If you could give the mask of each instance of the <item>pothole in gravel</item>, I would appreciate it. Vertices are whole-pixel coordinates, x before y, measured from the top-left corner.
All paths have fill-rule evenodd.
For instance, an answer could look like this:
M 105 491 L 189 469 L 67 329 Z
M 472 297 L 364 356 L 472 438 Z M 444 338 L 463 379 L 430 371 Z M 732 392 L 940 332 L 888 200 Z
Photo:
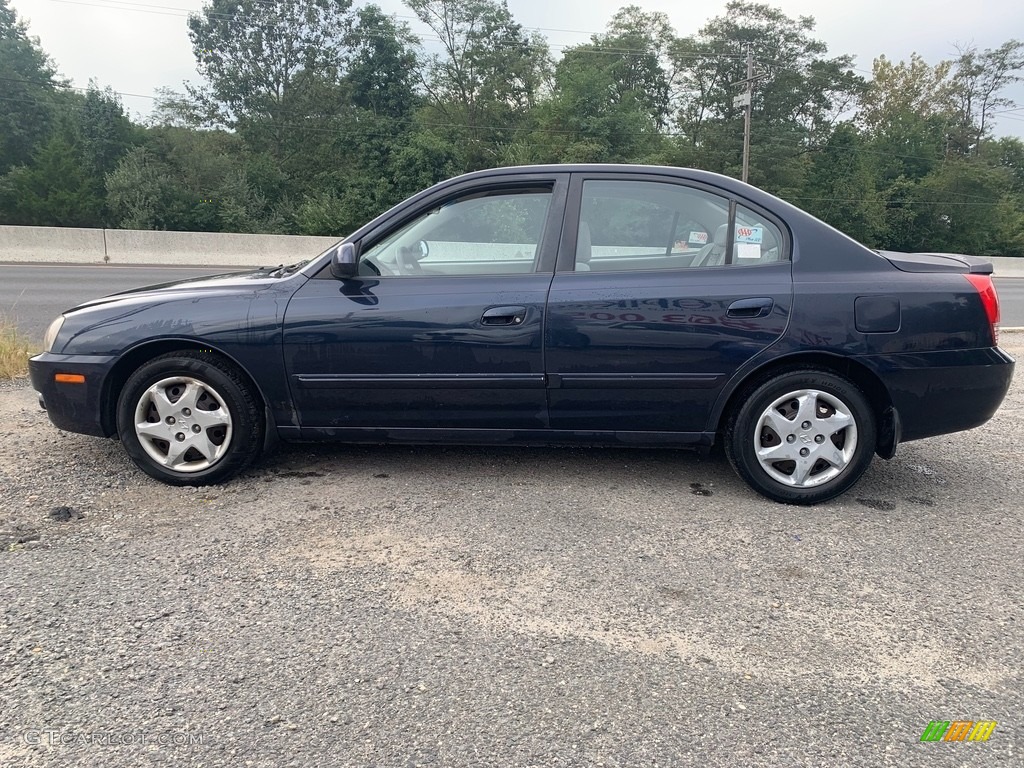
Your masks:
M 886 500 L 863 498 L 857 498 L 856 501 L 860 505 L 873 510 L 880 511 L 894 511 L 896 508 L 896 504 L 890 501 Z
M 69 506 L 57 506 L 52 508 L 49 514 L 49 518 L 54 521 L 62 523 L 74 520 L 80 520 L 84 518 L 85 514 L 79 510 Z
M 19 546 L 41 541 L 41 533 L 37 530 L 20 529 L 12 531 L 0 531 L 0 551 L 10 551 Z

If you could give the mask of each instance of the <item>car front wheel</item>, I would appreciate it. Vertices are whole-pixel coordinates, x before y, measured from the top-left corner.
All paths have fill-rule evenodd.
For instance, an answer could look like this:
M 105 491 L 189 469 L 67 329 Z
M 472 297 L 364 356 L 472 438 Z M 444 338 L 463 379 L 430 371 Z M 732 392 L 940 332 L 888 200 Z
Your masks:
M 155 479 L 174 485 L 206 485 L 221 482 L 238 473 L 259 454 L 264 427 L 261 406 L 250 386 L 235 366 L 215 354 L 184 351 L 161 355 L 139 368 L 126 382 L 118 400 L 117 423 L 121 442 L 136 465 Z
M 849 381 L 825 371 L 799 370 L 777 375 L 754 387 L 743 400 L 725 429 L 726 454 L 739 475 L 760 493 L 776 501 L 794 504 L 813 504 L 839 496 L 857 482 L 870 464 L 876 445 L 876 428 L 871 406 L 861 391 Z

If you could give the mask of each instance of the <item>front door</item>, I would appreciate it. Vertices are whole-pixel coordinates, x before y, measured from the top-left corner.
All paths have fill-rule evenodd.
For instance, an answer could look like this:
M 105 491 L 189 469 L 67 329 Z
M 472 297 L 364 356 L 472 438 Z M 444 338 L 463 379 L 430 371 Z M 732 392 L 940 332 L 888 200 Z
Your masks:
M 360 276 L 338 281 L 327 270 L 300 287 L 288 305 L 284 323 L 284 352 L 293 396 L 302 428 L 320 436 L 371 427 L 417 430 L 544 429 L 547 425 L 542 335 L 567 182 L 565 175 L 482 187 L 464 185 L 439 197 L 427 198 L 419 209 L 369 234 L 360 244 Z

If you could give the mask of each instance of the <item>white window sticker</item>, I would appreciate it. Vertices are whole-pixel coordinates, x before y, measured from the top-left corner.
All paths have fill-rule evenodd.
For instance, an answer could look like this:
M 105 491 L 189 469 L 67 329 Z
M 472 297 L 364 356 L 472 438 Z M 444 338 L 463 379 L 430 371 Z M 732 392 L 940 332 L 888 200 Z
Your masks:
M 737 226 L 736 231 L 735 243 L 748 243 L 761 244 L 763 240 L 763 227 L 749 227 Z
M 688 244 L 705 246 L 708 242 L 708 233 L 700 231 L 690 231 L 688 239 Z
M 761 255 L 761 246 L 757 243 L 737 242 L 735 245 L 735 255 L 737 259 L 760 259 Z

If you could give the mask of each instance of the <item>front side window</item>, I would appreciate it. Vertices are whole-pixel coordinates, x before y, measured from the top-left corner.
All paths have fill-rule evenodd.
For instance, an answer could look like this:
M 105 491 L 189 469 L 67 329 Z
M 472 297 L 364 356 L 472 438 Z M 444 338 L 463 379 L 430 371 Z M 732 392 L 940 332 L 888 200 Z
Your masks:
M 736 206 L 734 219 L 730 228 L 730 199 L 706 191 L 676 184 L 658 182 L 593 180 L 584 182 L 575 264 L 577 272 L 701 268 L 735 265 L 752 265 L 781 259 L 782 236 L 777 227 L 743 206 Z
M 454 198 L 418 216 L 368 249 L 361 258 L 361 273 L 397 276 L 435 276 L 519 274 L 533 272 L 552 196 L 552 189 L 532 187 L 478 192 Z

